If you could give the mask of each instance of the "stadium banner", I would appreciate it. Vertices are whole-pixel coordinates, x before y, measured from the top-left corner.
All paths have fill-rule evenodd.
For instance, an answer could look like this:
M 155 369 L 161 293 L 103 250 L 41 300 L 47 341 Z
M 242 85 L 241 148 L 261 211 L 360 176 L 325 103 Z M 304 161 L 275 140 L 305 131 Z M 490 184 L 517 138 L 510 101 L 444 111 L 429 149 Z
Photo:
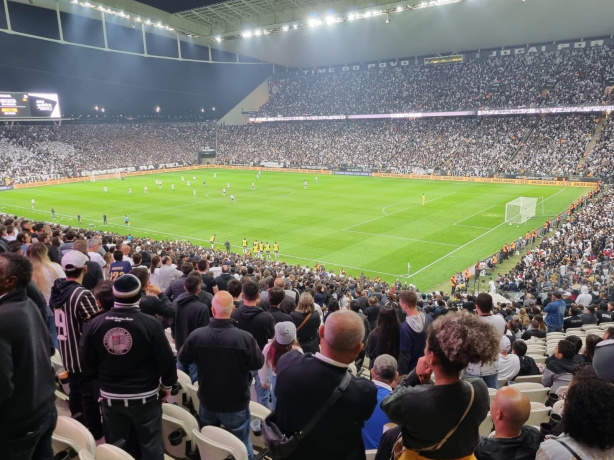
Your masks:
M 373 173 L 372 176 L 377 177 L 399 178 L 412 179 L 422 179 L 448 181 L 470 182 L 491 183 L 512 184 L 529 185 L 566 186 L 592 188 L 595 186 L 595 182 L 574 182 L 563 180 L 542 180 L 520 179 L 493 177 L 494 178 L 476 177 L 452 176 L 420 175 L 418 174 L 402 174 L 380 173 Z
M 0 187 L 0 191 L 10 190 L 14 188 L 14 184 L 12 183 L 7 183 L 9 184 L 1 185 Z
M 462 52 L 465 57 L 471 59 L 487 59 L 495 57 L 501 57 L 527 55 L 536 55 L 541 53 L 566 50 L 585 49 L 614 45 L 614 38 L 608 37 L 590 39 L 586 40 L 582 39 L 512 47 Z M 424 56 L 419 57 L 383 60 L 375 62 L 349 64 L 310 68 L 303 68 L 296 70 L 274 72 L 274 75 L 284 78 L 295 76 L 305 76 L 338 73 L 345 73 L 369 70 L 378 70 L 386 68 L 409 67 L 423 65 L 424 59 L 442 56 Z M 275 93 L 277 84 L 276 80 L 270 80 L 269 89 L 271 93 Z M 274 70 L 281 67 L 275 65 Z
M 333 171 L 333 174 L 338 175 L 363 176 L 370 176 L 375 175 L 371 172 L 365 171 L 344 171 L 338 170 L 340 171 Z

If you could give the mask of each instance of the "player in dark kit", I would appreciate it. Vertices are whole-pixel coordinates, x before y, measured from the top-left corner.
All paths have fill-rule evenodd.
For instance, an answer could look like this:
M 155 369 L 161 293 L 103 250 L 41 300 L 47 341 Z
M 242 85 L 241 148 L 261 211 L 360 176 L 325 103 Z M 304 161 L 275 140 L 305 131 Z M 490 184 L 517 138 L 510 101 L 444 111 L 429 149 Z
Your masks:
M 162 439 L 162 410 L 160 402 L 164 402 L 169 396 L 171 388 L 177 381 L 177 370 L 174 356 L 164 332 L 162 324 L 155 318 L 140 311 L 141 287 L 140 281 L 134 275 L 128 274 L 116 279 L 113 285 L 114 305 L 112 309 L 92 320 L 84 332 L 82 340 L 84 357 L 89 371 L 100 380 L 100 397 L 106 442 L 113 443 L 123 439 L 127 440 L 127 449 L 134 457 L 152 460 L 164 460 L 164 449 Z

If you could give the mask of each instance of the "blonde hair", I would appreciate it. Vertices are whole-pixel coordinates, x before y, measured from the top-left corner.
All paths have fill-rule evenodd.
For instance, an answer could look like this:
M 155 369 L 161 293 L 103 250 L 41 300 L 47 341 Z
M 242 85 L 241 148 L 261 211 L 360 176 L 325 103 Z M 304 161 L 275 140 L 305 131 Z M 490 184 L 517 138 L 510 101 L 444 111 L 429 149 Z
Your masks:
M 303 313 L 309 314 L 313 313 L 314 309 L 314 300 L 312 296 L 309 292 L 303 292 L 300 297 L 296 311 Z

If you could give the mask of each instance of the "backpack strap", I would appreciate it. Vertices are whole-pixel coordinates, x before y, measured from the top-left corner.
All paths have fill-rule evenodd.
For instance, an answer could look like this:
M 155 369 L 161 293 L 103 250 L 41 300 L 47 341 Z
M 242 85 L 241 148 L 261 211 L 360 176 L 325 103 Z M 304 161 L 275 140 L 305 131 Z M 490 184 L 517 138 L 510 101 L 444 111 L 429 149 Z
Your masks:
M 582 460 L 582 459 L 568 444 L 561 440 L 557 439 L 554 440 L 559 443 L 569 451 L 572 455 L 572 460 Z

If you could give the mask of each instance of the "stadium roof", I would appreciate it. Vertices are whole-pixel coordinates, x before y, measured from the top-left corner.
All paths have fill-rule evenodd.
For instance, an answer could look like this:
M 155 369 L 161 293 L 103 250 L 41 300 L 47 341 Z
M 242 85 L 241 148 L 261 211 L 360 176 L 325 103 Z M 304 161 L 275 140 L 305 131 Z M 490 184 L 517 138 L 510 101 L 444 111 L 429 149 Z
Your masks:
M 611 0 L 408 0 L 402 3 L 383 0 L 142 0 L 92 0 L 91 3 L 130 13 L 159 22 L 191 36 L 198 44 L 289 67 L 309 67 L 366 62 L 388 59 L 447 54 L 469 50 L 480 50 L 582 38 L 602 37 L 614 34 L 614 11 Z M 55 0 L 10 0 L 25 3 L 55 8 Z M 60 5 L 74 6 L 84 0 L 60 0 Z M 435 6 L 436 1 L 451 3 Z
M 556 41 L 574 38 L 604 36 L 614 33 L 614 11 L 611 0 L 464 0 L 458 3 L 369 17 L 364 19 L 292 30 L 293 24 L 315 18 L 325 19 L 326 15 L 347 16 L 353 12 L 388 9 L 417 4 L 422 0 L 411 0 L 404 2 L 389 2 L 374 0 L 335 1 L 313 0 L 231 0 L 219 2 L 212 0 L 140 0 L 150 5 L 172 5 L 172 9 L 188 7 L 175 15 L 203 28 L 203 36 L 210 40 L 249 31 L 286 25 L 291 26 L 289 31 L 218 42 L 212 41 L 213 47 L 290 67 L 302 67 L 370 61 L 399 57 L 409 57 L 515 45 Z

